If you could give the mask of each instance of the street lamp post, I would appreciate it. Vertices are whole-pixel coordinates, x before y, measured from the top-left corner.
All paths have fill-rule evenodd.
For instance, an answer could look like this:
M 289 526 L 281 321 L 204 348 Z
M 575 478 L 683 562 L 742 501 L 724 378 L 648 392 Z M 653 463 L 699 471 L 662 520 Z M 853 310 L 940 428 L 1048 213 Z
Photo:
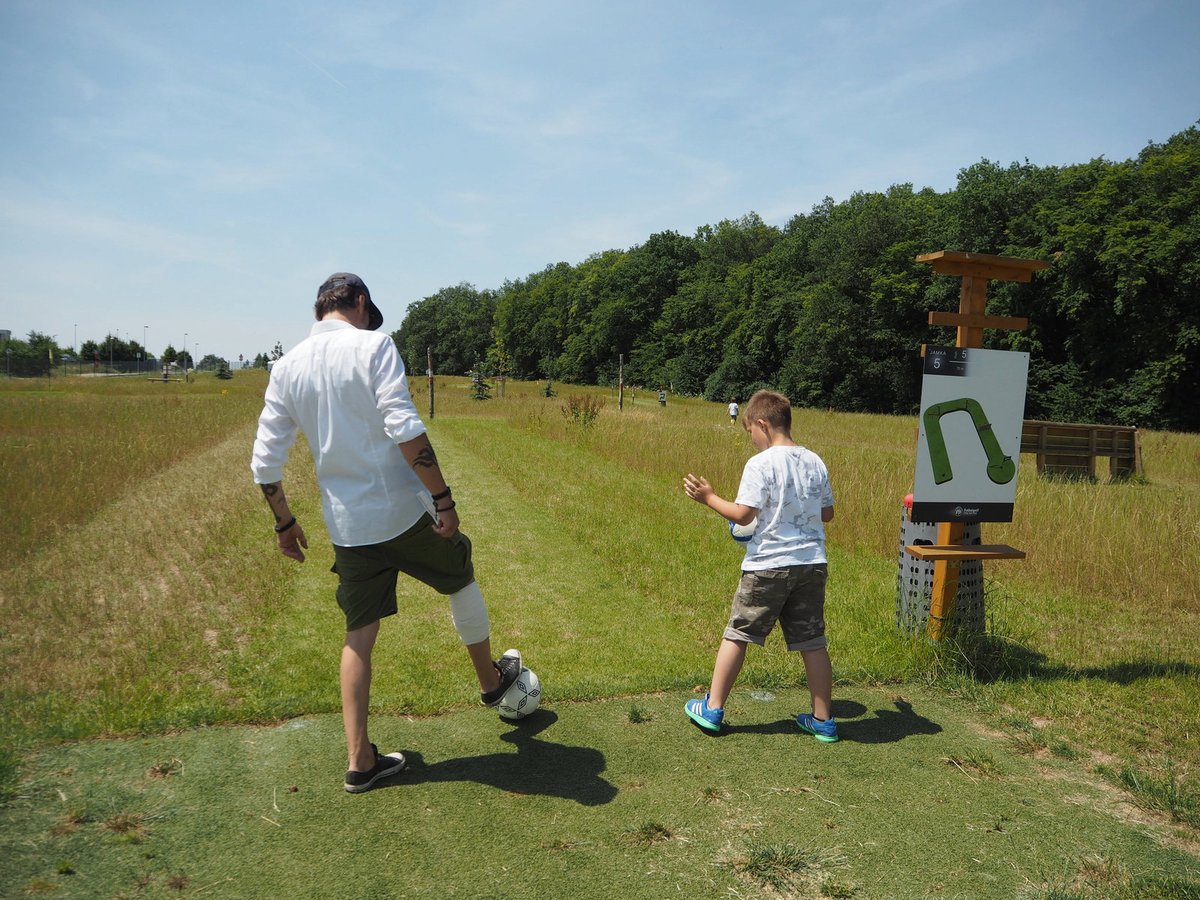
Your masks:
M 185 331 L 185 338 L 183 350 L 183 363 L 185 378 L 185 384 L 188 380 L 188 371 L 190 367 L 190 359 L 187 352 L 188 335 Z
M 148 354 L 146 333 L 149 326 L 145 325 L 143 327 L 143 337 L 142 348 L 143 354 L 148 358 Z

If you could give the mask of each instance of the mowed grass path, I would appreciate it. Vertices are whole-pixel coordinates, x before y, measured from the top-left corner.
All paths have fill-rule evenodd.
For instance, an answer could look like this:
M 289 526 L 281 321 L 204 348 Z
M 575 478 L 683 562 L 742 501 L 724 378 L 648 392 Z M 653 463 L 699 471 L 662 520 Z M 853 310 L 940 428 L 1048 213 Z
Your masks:
M 374 737 L 411 755 L 411 770 L 365 796 L 347 796 L 336 782 L 343 740 L 337 715 L 302 717 L 273 726 L 212 728 L 131 740 L 83 742 L 38 755 L 19 802 L 3 814 L 3 896 L 42 886 L 63 896 L 183 896 L 638 898 L 771 895 L 766 887 L 773 878 L 790 896 L 893 897 L 1073 896 L 1047 889 L 1087 885 L 1103 896 L 1194 896 L 1159 889 L 1195 890 L 1200 869 L 1194 856 L 1173 845 L 1169 830 L 1124 802 L 1111 788 L 1067 763 L 1019 756 L 1007 739 L 978 725 L 960 707 L 921 688 L 895 692 L 858 688 L 842 691 L 836 705 L 846 740 L 826 747 L 796 732 L 790 717 L 807 699 L 794 689 L 757 701 L 744 693 L 736 725 L 720 738 L 707 737 L 683 720 L 681 692 L 584 703 L 549 702 L 525 723 L 510 725 L 481 709 L 428 718 L 376 717 Z
M 518 645 L 546 683 L 547 703 L 535 720 L 513 727 L 480 708 L 442 599 L 422 588 L 405 590 L 402 615 L 386 622 L 377 656 L 374 738 L 412 753 L 414 770 L 386 789 L 351 798 L 339 789 L 343 752 L 335 669 L 342 625 L 332 601 L 331 557 L 302 447 L 289 470 L 289 492 L 313 543 L 308 563 L 296 567 L 273 552 L 268 515 L 247 474 L 249 427 L 149 480 L 150 510 L 133 491 L 31 559 L 21 596 L 5 595 L 7 611 L 51 609 L 57 618 L 32 649 L 6 635 L 5 713 L 24 723 L 24 762 L 15 798 L 0 813 L 0 896 L 52 889 L 59 896 L 400 896 L 660 896 L 715 891 L 756 897 L 772 889 L 835 896 L 1194 896 L 1200 877 L 1195 828 L 1140 807 L 1096 771 L 1127 758 L 1128 742 L 1093 743 L 1107 698 L 1133 709 L 1149 694 L 1178 697 L 1182 729 L 1195 719 L 1195 646 L 1138 637 L 1136 656 L 1089 672 L 1063 658 L 1045 657 L 1015 678 L 972 680 L 893 628 L 895 562 L 834 547 L 828 615 L 845 741 L 827 748 L 797 733 L 790 718 L 807 703 L 796 661 L 774 642 L 751 656 L 731 709 L 731 733 L 714 740 L 696 731 L 679 710 L 707 678 L 741 555 L 716 518 L 683 498 L 672 465 L 625 465 L 610 451 L 611 421 L 561 440 L 496 418 L 458 414 L 434 419 L 433 436 L 473 541 L 498 649 Z M 1193 751 L 1171 745 L 1179 727 L 1140 728 L 1137 745 L 1186 769 Z M 1000 585 L 992 610 L 1008 622 L 1045 600 Z M 132 736 L 48 746 L 45 739 L 107 732 Z M 72 683 L 54 684 L 54 656 L 71 659 Z M 1045 708 L 1059 719 L 1031 724 L 1030 712 Z M 43 666 L 37 679 L 19 677 L 30 661 Z M 245 727 L 188 727 L 242 721 Z M 135 508 L 144 527 L 127 527 Z M 716 432 L 719 445 L 741 438 Z

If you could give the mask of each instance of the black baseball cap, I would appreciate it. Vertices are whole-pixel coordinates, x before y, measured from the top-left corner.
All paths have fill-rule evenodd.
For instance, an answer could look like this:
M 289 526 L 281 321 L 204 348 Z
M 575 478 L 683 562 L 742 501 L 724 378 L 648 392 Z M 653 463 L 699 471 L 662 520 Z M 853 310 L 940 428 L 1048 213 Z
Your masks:
M 383 316 L 371 299 L 369 290 L 360 277 L 354 274 L 342 272 L 330 275 L 318 290 L 318 298 L 327 291 L 346 285 L 350 286 L 366 296 L 369 319 L 368 330 L 378 330 L 383 323 Z

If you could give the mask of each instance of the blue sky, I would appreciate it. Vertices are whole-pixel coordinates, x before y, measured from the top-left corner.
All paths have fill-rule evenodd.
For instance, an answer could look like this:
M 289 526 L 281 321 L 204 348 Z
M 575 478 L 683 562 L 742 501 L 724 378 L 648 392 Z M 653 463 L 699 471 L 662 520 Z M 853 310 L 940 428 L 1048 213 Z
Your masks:
M 112 332 L 146 343 L 155 355 L 169 343 L 230 358 L 293 346 L 308 333 L 317 285 L 334 270 L 353 270 L 365 279 L 393 331 L 407 304 L 461 281 L 493 289 L 559 261 L 578 263 L 594 252 L 637 245 L 657 231 L 694 229 L 753 211 L 777 226 L 821 201 L 901 183 L 951 190 L 959 170 L 981 159 L 1051 165 L 1129 157 L 1200 120 L 1200 4 L 1193 2 L 966 2 L 751 2 L 503 2 L 139 2 L 135 0 L 0 0 L 0 259 L 4 273 L 0 329 L 53 333 L 63 347 Z

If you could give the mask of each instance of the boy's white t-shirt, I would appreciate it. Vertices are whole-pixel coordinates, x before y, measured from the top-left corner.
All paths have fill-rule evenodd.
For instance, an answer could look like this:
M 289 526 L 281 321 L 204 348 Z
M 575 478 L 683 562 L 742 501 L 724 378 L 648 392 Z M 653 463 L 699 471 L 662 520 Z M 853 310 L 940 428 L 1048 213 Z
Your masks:
M 754 537 L 747 543 L 742 571 L 753 571 L 827 562 L 825 547 L 825 531 L 821 516 L 823 507 L 833 507 L 833 495 L 826 466 L 818 455 L 802 446 L 773 446 L 757 454 L 746 463 L 735 502 L 759 509 Z

